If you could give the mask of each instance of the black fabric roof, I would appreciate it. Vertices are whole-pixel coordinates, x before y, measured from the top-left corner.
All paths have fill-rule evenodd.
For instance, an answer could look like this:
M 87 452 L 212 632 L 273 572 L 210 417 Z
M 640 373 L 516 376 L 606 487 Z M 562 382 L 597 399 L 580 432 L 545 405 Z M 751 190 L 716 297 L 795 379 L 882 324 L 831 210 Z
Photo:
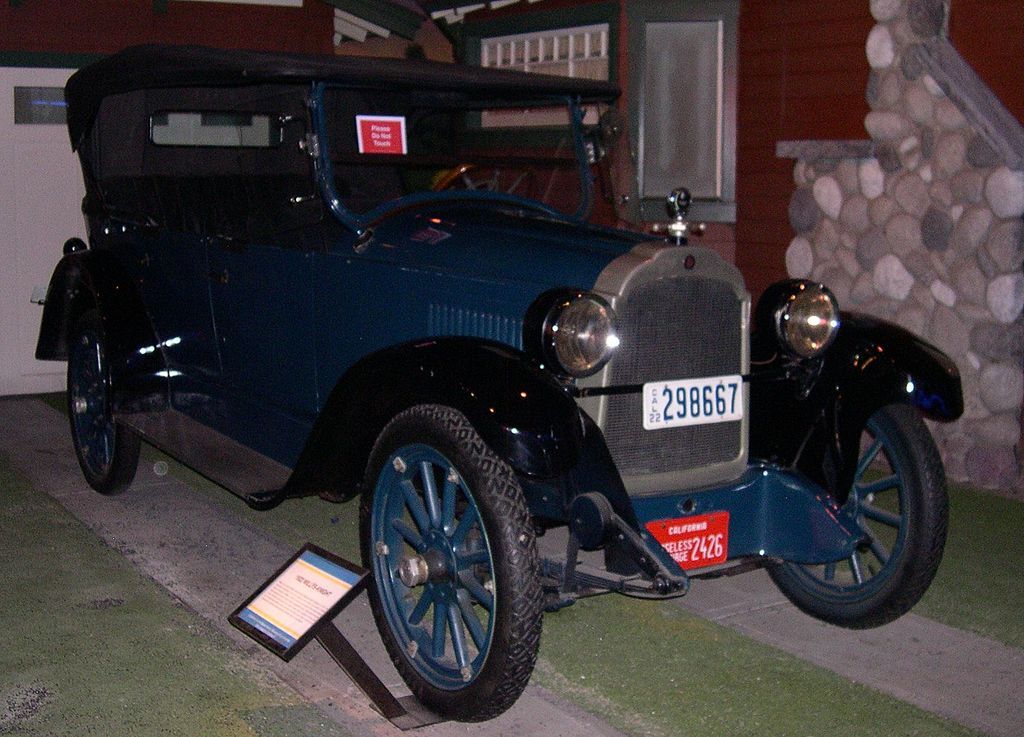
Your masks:
M 277 82 L 306 82 L 321 80 L 355 87 L 457 92 L 469 99 L 491 99 L 513 103 L 551 96 L 579 97 L 585 101 L 611 100 L 619 95 L 618 89 L 612 83 L 425 61 L 346 56 L 318 56 L 271 52 L 237 51 L 195 46 L 144 45 L 131 47 L 83 68 L 69 79 L 65 91 L 69 132 L 73 146 L 77 147 L 89 129 L 104 96 L 141 89 L 187 86 L 231 86 Z

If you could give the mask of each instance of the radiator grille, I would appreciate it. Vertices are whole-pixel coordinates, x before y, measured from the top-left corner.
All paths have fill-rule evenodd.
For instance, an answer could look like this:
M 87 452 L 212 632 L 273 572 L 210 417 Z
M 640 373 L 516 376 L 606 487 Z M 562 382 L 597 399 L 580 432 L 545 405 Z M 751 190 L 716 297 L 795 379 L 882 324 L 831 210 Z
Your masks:
M 742 373 L 742 302 L 728 284 L 718 280 L 690 277 L 660 279 L 642 284 L 625 296 L 616 309 L 623 348 L 610 366 L 611 385 L 640 384 L 650 381 L 693 378 Z M 676 472 L 735 459 L 742 448 L 742 422 L 734 422 L 647 431 L 643 429 L 640 394 L 609 396 L 604 432 L 612 455 L 623 477 L 668 472 Z

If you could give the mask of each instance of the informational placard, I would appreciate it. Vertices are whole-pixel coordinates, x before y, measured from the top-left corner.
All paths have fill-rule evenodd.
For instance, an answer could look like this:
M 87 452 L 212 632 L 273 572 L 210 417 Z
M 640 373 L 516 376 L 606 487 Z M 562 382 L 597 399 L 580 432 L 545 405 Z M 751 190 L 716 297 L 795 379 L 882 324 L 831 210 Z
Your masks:
M 358 149 L 359 153 L 368 154 L 380 154 L 403 155 L 407 153 L 406 130 L 406 119 L 402 116 L 356 115 L 356 122 Z
M 312 544 L 306 544 L 280 569 L 228 618 L 232 624 L 285 660 L 290 660 L 318 631 L 326 622 L 333 619 L 341 610 L 365 585 L 367 573 L 364 569 Z

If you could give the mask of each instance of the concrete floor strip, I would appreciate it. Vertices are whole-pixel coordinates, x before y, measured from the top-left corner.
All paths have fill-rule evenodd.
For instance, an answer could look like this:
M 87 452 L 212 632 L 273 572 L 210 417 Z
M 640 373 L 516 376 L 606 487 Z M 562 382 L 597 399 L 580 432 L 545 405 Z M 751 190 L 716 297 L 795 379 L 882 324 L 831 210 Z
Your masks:
M 140 465 L 138 477 L 129 493 L 111 497 L 99 496 L 85 484 L 77 465 L 64 417 L 46 404 L 34 399 L 6 399 L 0 402 L 0 444 L 8 453 L 15 468 L 38 489 L 50 495 L 142 571 L 244 648 L 252 657 L 355 737 L 392 737 L 403 734 L 374 712 L 365 698 L 323 650 L 313 642 L 288 664 L 278 659 L 229 626 L 227 616 L 295 550 L 267 536 L 263 531 L 209 503 L 180 481 L 156 476 L 146 464 Z M 514 707 L 499 718 L 470 728 L 475 736 L 548 734 L 554 737 L 623 737 L 619 731 L 541 687 L 531 685 Z M 386 656 L 364 595 L 346 610 L 337 624 L 386 683 L 400 693 L 408 693 Z M 415 731 L 424 737 L 450 737 L 467 734 L 467 724 L 445 723 Z

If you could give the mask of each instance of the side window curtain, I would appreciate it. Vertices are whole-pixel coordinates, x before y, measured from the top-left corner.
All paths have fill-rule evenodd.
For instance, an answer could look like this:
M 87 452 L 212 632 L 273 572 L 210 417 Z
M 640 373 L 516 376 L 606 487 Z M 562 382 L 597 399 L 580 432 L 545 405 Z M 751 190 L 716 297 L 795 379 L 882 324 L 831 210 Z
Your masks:
M 276 240 L 277 235 L 318 221 L 321 217 L 318 198 L 309 196 L 314 193 L 310 160 L 300 146 L 308 127 L 303 86 L 273 87 L 269 86 L 233 89 L 158 90 L 147 100 L 148 114 L 143 168 L 154 178 L 170 226 L 240 244 Z
M 82 155 L 84 167 L 95 186 L 91 187 L 84 208 L 90 217 L 95 216 L 143 225 L 165 225 L 168 218 L 157 191 L 154 178 L 145 171 L 144 156 L 148 126 L 146 111 L 145 92 L 134 92 L 105 97 L 99 112 L 99 117 L 83 146 Z

